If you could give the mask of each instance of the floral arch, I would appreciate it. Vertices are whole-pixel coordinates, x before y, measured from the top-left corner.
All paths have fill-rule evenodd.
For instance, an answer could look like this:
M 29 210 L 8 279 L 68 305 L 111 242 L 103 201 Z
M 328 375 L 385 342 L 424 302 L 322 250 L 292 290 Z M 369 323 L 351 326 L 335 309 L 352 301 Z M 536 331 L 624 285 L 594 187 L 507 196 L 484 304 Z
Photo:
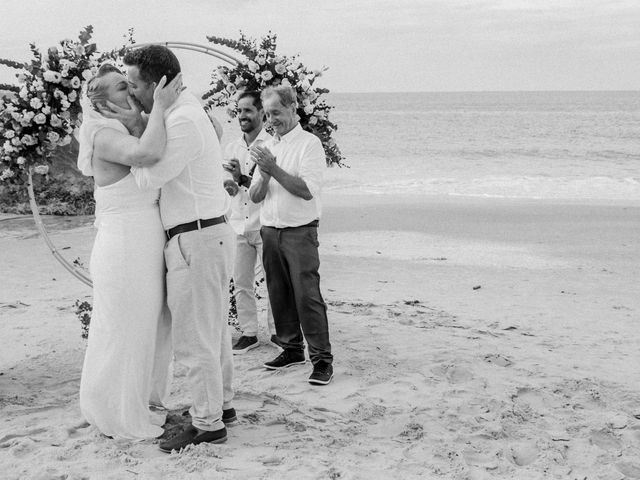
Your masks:
M 152 43 L 137 44 L 133 39 L 133 31 L 129 30 L 128 42 L 119 49 L 99 53 L 95 43 L 91 43 L 93 28 L 89 26 L 82 30 L 77 40 L 63 40 L 43 54 L 34 44 L 30 45 L 33 58 L 28 64 L 0 58 L 0 64 L 17 70 L 18 85 L 0 84 L 0 89 L 10 93 L 0 98 L 0 183 L 7 182 L 26 186 L 32 212 L 37 228 L 54 256 L 64 268 L 88 286 L 92 286 L 91 280 L 84 270 L 66 260 L 51 241 L 40 215 L 33 187 L 33 175 L 46 175 L 55 150 L 70 143 L 72 136 L 80 121 L 79 97 L 83 84 L 95 74 L 99 65 L 108 61 L 119 65 L 126 50 L 140 48 Z M 314 80 L 325 70 L 309 70 L 296 57 L 276 56 L 276 35 L 270 33 L 258 43 L 242 34 L 238 41 L 217 37 L 208 37 L 209 42 L 237 52 L 240 56 L 209 46 L 186 42 L 152 42 L 173 49 L 190 50 L 211 56 L 223 62 L 212 74 L 211 88 L 203 97 L 208 106 L 226 106 L 230 117 L 235 117 L 235 108 L 229 107 L 238 89 L 261 89 L 269 85 L 289 84 L 296 90 L 299 104 L 298 113 L 301 125 L 319 137 L 325 150 L 328 165 L 343 165 L 341 152 L 331 135 L 338 127 L 328 119 L 332 107 L 321 98 L 329 90 L 313 87 Z

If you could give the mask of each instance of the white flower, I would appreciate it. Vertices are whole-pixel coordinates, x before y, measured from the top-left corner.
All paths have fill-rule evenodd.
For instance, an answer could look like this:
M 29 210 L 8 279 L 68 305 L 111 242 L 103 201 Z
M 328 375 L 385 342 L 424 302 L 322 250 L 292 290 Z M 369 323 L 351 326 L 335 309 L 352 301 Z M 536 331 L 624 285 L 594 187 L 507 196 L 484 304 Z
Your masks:
M 73 91 L 69 93 L 68 97 L 68 101 L 72 103 L 77 99 L 77 95 L 76 91 Z
M 253 73 L 257 72 L 259 68 L 259 65 L 255 62 L 251 60 L 248 63 L 248 69 Z
M 24 83 L 26 80 L 26 75 L 24 73 L 20 73 L 16 75 L 17 79 L 19 83 Z
M 28 96 L 28 91 L 25 85 L 20 89 L 19 96 L 24 100 L 26 100 Z
M 51 116 L 50 123 L 53 127 L 58 127 L 62 125 L 62 121 L 61 120 L 57 115 L 54 114 Z
M 20 147 L 22 146 L 22 144 L 19 137 L 15 137 L 11 139 L 11 143 L 13 146 Z
M 291 84 L 289 80 L 290 79 L 284 78 L 283 78 L 281 82 L 281 85 L 286 86 L 291 86 Z
M 52 131 L 48 133 L 46 137 L 49 142 L 53 144 L 58 142 L 60 139 L 60 135 L 56 132 Z
M 46 105 L 41 110 L 41 112 L 45 114 L 45 115 L 49 115 L 51 113 L 51 109 L 50 106 Z
M 66 135 L 60 139 L 58 143 L 59 146 L 63 146 L 68 145 L 71 141 L 71 137 L 70 135 Z
M 43 124 L 46 123 L 46 116 L 43 114 L 42 113 L 38 113 L 33 119 L 35 123 L 39 124 Z
M 4 136 L 5 138 L 10 139 L 14 137 L 15 136 L 15 132 L 12 130 L 7 130 L 6 132 L 5 130 Z
M 281 75 L 285 73 L 286 71 L 286 67 L 282 64 L 278 63 L 277 65 L 276 63 L 275 69 L 276 73 L 280 74 Z
M 311 116 L 308 121 L 308 122 L 310 125 L 314 125 L 316 124 L 318 119 L 317 118 L 316 116 Z
M 81 87 L 81 83 L 80 79 L 76 76 L 74 76 L 71 80 L 71 84 L 72 88 L 77 89 Z
M 22 156 L 19 156 L 16 160 L 16 162 L 18 165 L 22 165 L 26 162 L 26 158 Z
M 259 49 L 258 51 L 258 55 L 260 56 L 264 56 L 266 57 L 268 52 L 266 51 L 268 50 L 263 49 Z
M 230 83 L 228 84 L 227 84 L 225 88 L 229 93 L 229 94 L 233 95 L 237 90 L 234 84 Z
M 66 110 L 70 107 L 70 103 L 65 99 L 61 99 L 60 104 L 61 104 L 61 108 L 62 110 Z
M 311 84 L 309 82 L 305 77 L 300 83 L 300 88 L 304 91 L 306 91 L 310 89 L 311 88 Z
M 266 62 L 266 57 L 259 55 L 255 57 L 255 61 L 260 65 L 264 65 Z
M 47 165 L 39 165 L 35 167 L 34 168 L 34 172 L 37 174 L 43 175 L 47 174 L 49 170 L 49 166 Z
M 13 119 L 14 120 L 19 122 L 20 120 L 21 122 L 22 116 L 21 117 L 20 113 L 13 111 L 12 113 L 11 111 L 11 116 Z
M 13 171 L 8 168 L 5 168 L 0 176 L 0 181 L 13 177 L 15 174 Z
M 27 134 L 22 137 L 22 143 L 29 146 L 35 145 L 36 141 L 34 137 L 30 135 Z
M 267 71 L 262 72 L 261 76 L 264 81 L 268 81 L 272 79 L 273 77 L 273 75 L 271 71 L 269 70 L 265 70 Z
M 41 108 L 43 105 L 42 101 L 38 98 L 32 98 L 30 101 L 30 105 L 33 109 L 37 110 Z
M 54 91 L 53 96 L 54 94 L 54 98 L 61 98 L 65 97 L 65 94 L 61 90 L 56 88 Z
M 309 115 L 313 113 L 314 111 L 314 106 L 310 105 L 308 105 L 304 107 L 304 112 Z
M 87 81 L 92 78 L 94 74 L 93 73 L 90 69 L 86 69 L 82 72 L 82 76 L 85 81 Z
M 4 143 L 3 148 L 4 152 L 10 154 L 17 150 L 11 145 L 11 144 L 8 140 Z
M 43 77 L 45 81 L 52 83 L 59 83 L 61 80 L 61 76 L 60 72 L 48 70 L 43 73 Z

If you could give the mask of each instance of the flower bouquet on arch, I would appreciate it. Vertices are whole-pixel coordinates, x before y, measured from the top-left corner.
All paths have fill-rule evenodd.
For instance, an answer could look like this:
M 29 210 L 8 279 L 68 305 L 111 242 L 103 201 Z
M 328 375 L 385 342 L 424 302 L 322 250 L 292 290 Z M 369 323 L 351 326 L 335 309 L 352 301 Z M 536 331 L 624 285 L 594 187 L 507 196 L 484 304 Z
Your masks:
M 79 99 L 82 85 L 95 74 L 100 63 L 109 60 L 115 63 L 122 56 L 125 47 L 98 55 L 96 44 L 91 42 L 93 27 L 88 25 L 80 34 L 77 40 L 65 39 L 43 53 L 34 44 L 30 44 L 32 58 L 30 62 L 24 63 L 0 58 L 0 64 L 16 70 L 17 85 L 0 85 L 0 89 L 10 92 L 0 98 L 0 182 L 24 185 L 29 172 L 44 175 L 49 172 L 49 163 L 56 148 L 69 145 L 80 113 Z
M 268 33 L 259 43 L 240 32 L 240 40 L 234 40 L 212 36 L 207 37 L 210 42 L 236 51 L 244 56 L 244 61 L 235 66 L 219 66 L 212 74 L 211 89 L 202 96 L 208 106 L 227 107 L 227 113 L 232 118 L 236 117 L 237 111 L 233 100 L 238 90 L 251 90 L 262 91 L 266 86 L 288 85 L 294 88 L 297 95 L 298 107 L 297 111 L 302 128 L 316 135 L 321 141 L 324 148 L 328 165 L 344 166 L 342 154 L 332 135 L 339 127 L 328 118 L 332 107 L 322 97 L 330 90 L 314 86 L 314 82 L 327 68 L 312 70 L 302 64 L 297 56 L 289 57 L 276 54 L 276 34 Z

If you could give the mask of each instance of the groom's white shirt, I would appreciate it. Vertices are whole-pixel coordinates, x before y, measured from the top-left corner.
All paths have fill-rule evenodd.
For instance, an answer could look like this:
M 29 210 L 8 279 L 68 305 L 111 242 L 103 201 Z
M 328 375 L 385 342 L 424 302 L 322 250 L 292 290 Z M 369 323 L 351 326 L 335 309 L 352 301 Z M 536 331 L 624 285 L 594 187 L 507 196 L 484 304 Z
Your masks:
M 223 183 L 226 178 L 222 165 L 222 153 L 219 141 L 210 120 L 197 98 L 187 91 L 183 91 L 174 104 L 164 114 L 167 137 L 167 141 L 165 151 L 160 161 L 151 167 L 130 169 L 140 188 L 161 188 L 160 209 L 163 225 L 166 230 L 178 225 L 200 219 L 206 219 L 223 215 L 230 209 L 230 198 L 224 189 Z

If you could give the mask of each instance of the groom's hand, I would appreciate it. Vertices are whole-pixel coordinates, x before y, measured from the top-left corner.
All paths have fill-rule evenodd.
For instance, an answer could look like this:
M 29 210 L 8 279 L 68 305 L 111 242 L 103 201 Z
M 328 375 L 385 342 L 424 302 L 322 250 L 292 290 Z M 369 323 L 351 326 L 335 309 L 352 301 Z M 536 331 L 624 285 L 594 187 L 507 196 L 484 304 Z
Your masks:
M 141 108 L 132 96 L 128 96 L 127 99 L 130 109 L 123 108 L 107 100 L 105 106 L 100 106 L 100 113 L 106 117 L 118 120 L 125 126 L 131 135 L 140 138 L 146 127 L 146 123 L 141 113 Z

